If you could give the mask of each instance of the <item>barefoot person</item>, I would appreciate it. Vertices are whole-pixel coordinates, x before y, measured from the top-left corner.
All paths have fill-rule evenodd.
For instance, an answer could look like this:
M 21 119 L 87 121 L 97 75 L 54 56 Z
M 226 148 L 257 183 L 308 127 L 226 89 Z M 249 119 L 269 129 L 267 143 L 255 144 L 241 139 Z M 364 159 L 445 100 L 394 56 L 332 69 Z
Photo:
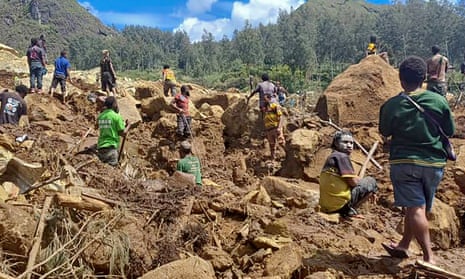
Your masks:
M 403 258 L 409 257 L 407 253 L 411 240 L 415 238 L 422 248 L 424 261 L 435 264 L 432 251 L 428 223 L 425 213 L 431 210 L 434 197 L 437 187 L 443 176 L 443 169 L 446 163 L 446 156 L 438 129 L 427 120 L 424 115 L 405 97 L 400 94 L 387 100 L 380 109 L 379 130 L 384 137 L 391 137 L 390 150 L 390 175 L 394 190 L 395 205 L 406 208 L 404 219 L 404 232 L 399 244 L 383 244 L 383 246 L 392 257 Z M 455 130 L 453 117 L 446 99 L 440 95 L 420 88 L 428 70 L 426 64 L 422 58 L 415 56 L 410 56 L 403 61 L 399 68 L 400 81 L 405 93 L 432 115 L 441 126 L 446 135 L 451 136 Z
M 320 198 L 319 203 L 322 211 L 326 213 L 338 213 L 343 217 L 354 217 L 358 215 L 356 208 L 370 197 L 373 197 L 377 190 L 376 180 L 372 177 L 359 178 L 355 172 L 350 159 L 350 155 L 353 150 L 354 140 L 352 134 L 348 131 L 337 131 L 333 138 L 332 147 L 334 150 L 326 160 L 320 175 Z

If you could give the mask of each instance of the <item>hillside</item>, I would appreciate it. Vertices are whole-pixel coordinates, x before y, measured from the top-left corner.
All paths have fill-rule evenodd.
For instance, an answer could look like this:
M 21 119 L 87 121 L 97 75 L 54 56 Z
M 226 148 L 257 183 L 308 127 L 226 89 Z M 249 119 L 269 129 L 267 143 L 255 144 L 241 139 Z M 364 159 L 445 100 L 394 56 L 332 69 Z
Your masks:
M 68 46 L 70 41 L 75 38 L 86 37 L 93 38 L 116 35 L 115 31 L 105 25 L 87 11 L 74 0 L 11 0 L 7 1 L 0 1 L 0 8 L 2 20 L 0 22 L 0 35 L 2 42 L 16 49 L 21 53 L 25 50 L 30 43 L 30 39 L 45 34 L 47 41 L 48 52 L 53 56 L 57 55 L 61 49 Z

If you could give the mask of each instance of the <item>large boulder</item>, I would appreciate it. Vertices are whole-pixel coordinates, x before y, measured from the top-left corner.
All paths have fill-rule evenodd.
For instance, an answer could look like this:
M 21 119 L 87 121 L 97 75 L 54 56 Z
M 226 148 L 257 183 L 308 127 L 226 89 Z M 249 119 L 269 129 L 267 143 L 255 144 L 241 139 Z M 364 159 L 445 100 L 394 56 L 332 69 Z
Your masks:
M 319 200 L 319 185 L 312 183 L 301 181 L 292 180 L 280 177 L 269 176 L 264 178 L 261 182 L 261 184 L 272 199 L 279 200 L 296 203 L 301 202 L 304 206 L 314 207 L 318 204 Z
M 137 123 L 142 121 L 142 118 L 139 111 L 137 107 L 138 102 L 135 98 L 130 95 L 126 95 L 126 96 L 120 98 L 119 97 L 117 103 L 118 101 L 119 112 L 123 118 L 123 119 L 128 120 L 132 123 Z
M 455 246 L 459 244 L 460 240 L 459 234 L 460 226 L 459 221 L 456 215 L 454 208 L 437 199 L 434 200 L 432 211 L 429 216 L 429 228 L 431 236 L 431 240 L 442 249 L 448 249 Z
M 402 89 L 399 80 L 397 71 L 377 55 L 372 55 L 365 58 L 359 63 L 351 66 L 332 81 L 318 101 L 316 110 L 320 117 L 324 119 L 330 119 L 340 126 L 346 126 L 347 123 L 364 121 L 368 123 L 377 122 L 379 117 L 379 107 L 389 98 L 399 93 Z
M 235 93 L 218 93 L 216 94 L 198 95 L 192 98 L 192 100 L 196 106 L 196 107 L 200 108 L 203 104 L 207 104 L 211 106 L 215 105 L 219 106 L 224 110 L 225 110 L 232 105 L 232 104 L 237 102 L 242 97 L 241 94 Z
M 202 259 L 198 257 L 191 257 L 186 259 L 174 261 L 164 265 L 141 276 L 140 279 L 216 279 L 214 270 L 212 266 L 209 262 Z
M 309 177 L 305 172 L 310 168 L 315 153 L 319 147 L 321 135 L 316 130 L 302 129 L 297 129 L 290 134 L 290 139 L 286 147 L 286 158 L 280 171 L 281 176 L 296 178 L 301 178 L 310 181 L 317 182 L 316 177 Z
M 245 98 L 236 102 L 231 105 L 225 110 L 221 119 L 225 127 L 225 135 L 235 139 L 244 135 L 249 135 L 253 137 L 258 136 L 260 132 L 259 125 L 261 125 L 259 116 L 260 112 L 258 108 L 258 100 L 252 98 L 250 103 L 247 103 Z
M 157 96 L 159 97 L 154 97 L 143 99 L 141 102 L 141 110 L 148 118 L 153 119 L 158 119 L 162 112 L 169 113 L 176 113 L 175 109 L 171 107 L 172 97 Z M 198 111 L 190 99 L 189 104 L 189 111 L 192 118 L 199 114 Z

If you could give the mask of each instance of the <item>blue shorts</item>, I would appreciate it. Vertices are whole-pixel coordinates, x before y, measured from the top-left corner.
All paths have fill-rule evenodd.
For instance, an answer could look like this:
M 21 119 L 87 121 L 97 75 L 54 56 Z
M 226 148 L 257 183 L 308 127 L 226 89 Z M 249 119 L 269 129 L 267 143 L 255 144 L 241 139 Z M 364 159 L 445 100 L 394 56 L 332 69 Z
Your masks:
M 395 206 L 406 207 L 417 207 L 426 206 L 426 210 L 427 212 L 431 211 L 433 201 L 436 190 L 443 176 L 443 168 L 418 166 L 411 164 L 395 164 L 390 166 L 390 176 L 394 189 Z

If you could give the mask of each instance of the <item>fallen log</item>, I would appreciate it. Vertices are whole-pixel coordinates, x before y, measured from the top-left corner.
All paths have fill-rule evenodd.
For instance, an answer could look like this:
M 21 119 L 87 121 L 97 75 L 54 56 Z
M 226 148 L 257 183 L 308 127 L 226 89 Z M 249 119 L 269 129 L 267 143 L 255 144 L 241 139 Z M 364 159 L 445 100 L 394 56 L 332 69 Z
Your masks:
M 27 265 L 26 270 L 26 279 L 30 279 L 32 275 L 32 269 L 35 263 L 36 258 L 39 251 L 46 222 L 45 221 L 46 214 L 47 214 L 51 204 L 52 200 L 52 196 L 47 196 L 45 200 L 36 231 L 34 238 L 34 243 L 30 251 Z
M 415 268 L 416 270 L 420 270 L 436 278 L 459 279 L 465 279 L 465 276 L 460 275 L 446 270 L 426 262 L 419 260 L 418 259 L 415 263 Z
M 76 209 L 81 210 L 86 210 L 95 212 L 99 211 L 108 210 L 112 207 L 106 203 L 102 201 L 86 197 L 82 197 L 72 196 L 66 194 L 60 193 L 56 193 L 55 196 L 58 205 L 62 206 Z

